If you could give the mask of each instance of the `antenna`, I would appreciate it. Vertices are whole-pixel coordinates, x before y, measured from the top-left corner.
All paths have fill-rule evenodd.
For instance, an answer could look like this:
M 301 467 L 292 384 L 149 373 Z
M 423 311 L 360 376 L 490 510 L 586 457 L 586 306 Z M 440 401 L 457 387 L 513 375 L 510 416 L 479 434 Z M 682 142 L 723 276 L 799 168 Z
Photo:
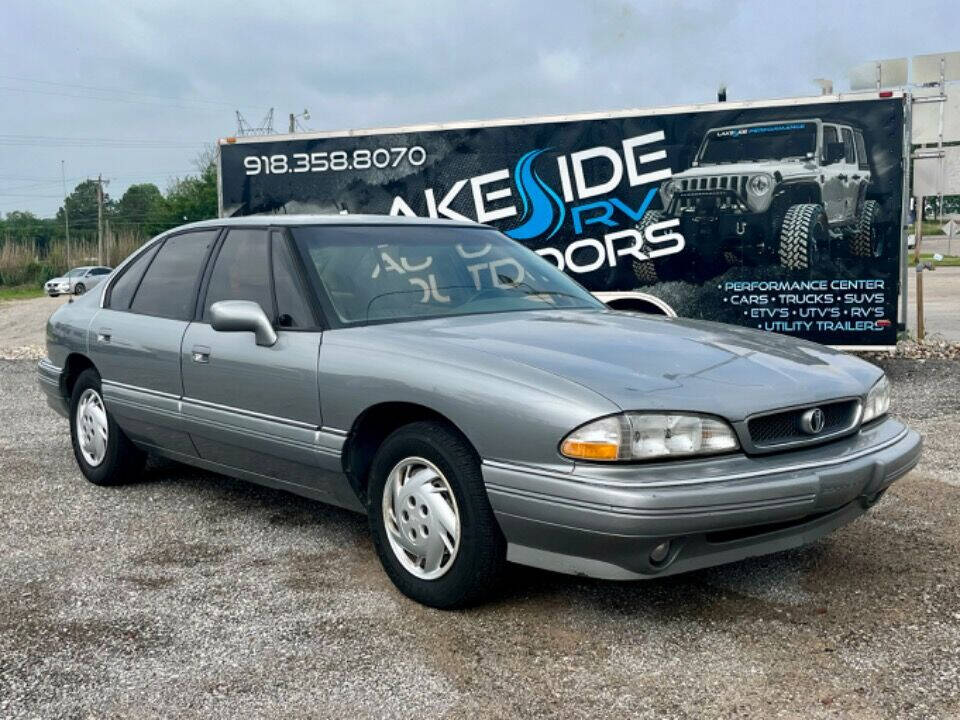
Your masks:
M 237 119 L 237 127 L 236 136 L 242 136 L 271 135 L 276 133 L 273 127 L 273 122 L 274 108 L 271 107 L 258 125 L 254 126 L 247 121 L 239 110 L 235 111 Z

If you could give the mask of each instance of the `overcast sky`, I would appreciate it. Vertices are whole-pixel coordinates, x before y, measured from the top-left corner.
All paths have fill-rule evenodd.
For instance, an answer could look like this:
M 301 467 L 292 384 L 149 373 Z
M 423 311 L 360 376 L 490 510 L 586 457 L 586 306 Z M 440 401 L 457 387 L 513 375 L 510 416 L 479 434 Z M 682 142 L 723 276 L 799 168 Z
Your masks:
M 309 129 L 330 129 L 547 114 L 712 101 L 720 82 L 728 83 L 730 100 L 817 94 L 812 78 L 833 78 L 837 90 L 847 90 L 849 68 L 873 59 L 960 50 L 960 3 L 954 0 L 803 1 L 650 2 L 646 0 L 385 2 L 314 0 L 163 1 L 5 0 L 0 5 L 0 213 L 23 208 L 48 217 L 61 205 L 60 161 L 64 159 L 69 189 L 85 177 L 103 173 L 110 195 L 118 198 L 130 183 L 154 182 L 164 190 L 172 178 L 195 171 L 192 162 L 203 144 L 236 132 L 235 108 L 254 124 L 273 106 L 275 129 L 285 131 L 288 112 L 310 110 Z

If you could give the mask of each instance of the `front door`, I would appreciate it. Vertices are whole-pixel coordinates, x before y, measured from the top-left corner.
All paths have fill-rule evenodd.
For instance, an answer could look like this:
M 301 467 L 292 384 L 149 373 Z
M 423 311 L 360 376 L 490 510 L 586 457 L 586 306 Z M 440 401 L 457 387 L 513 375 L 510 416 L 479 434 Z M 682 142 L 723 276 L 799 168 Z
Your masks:
M 828 163 L 827 153 L 830 146 L 840 140 L 837 126 L 824 124 L 823 129 L 823 139 L 821 155 L 822 192 L 823 204 L 828 220 L 831 225 L 839 222 L 842 218 L 844 210 L 844 202 L 845 182 L 842 177 L 845 165 L 842 160 L 838 162 Z
M 217 251 L 196 320 L 187 329 L 182 342 L 183 418 L 201 458 L 230 472 L 270 484 L 306 487 L 314 494 L 336 502 L 331 474 L 342 474 L 338 452 L 324 443 L 317 374 L 321 332 L 297 275 L 291 271 L 291 259 L 284 235 L 257 228 L 231 228 Z M 218 332 L 210 326 L 210 305 L 222 300 L 244 300 L 257 302 L 274 324 L 278 339 L 272 347 L 258 346 L 252 332 Z

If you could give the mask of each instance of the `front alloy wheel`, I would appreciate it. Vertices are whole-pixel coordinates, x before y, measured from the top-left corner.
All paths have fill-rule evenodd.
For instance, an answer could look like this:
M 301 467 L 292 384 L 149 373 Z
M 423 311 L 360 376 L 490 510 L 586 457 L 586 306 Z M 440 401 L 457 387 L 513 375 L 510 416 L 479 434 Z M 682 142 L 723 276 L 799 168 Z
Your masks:
M 431 580 L 442 576 L 449 570 L 456 558 L 460 543 L 460 516 L 453 490 L 441 471 L 432 463 L 424 458 L 412 457 L 399 462 L 389 474 L 382 498 L 382 514 L 388 540 L 393 553 L 408 572 L 422 580 Z
M 386 573 L 401 592 L 420 603 L 436 608 L 454 608 L 476 603 L 495 589 L 506 561 L 506 541 L 492 510 L 483 481 L 479 456 L 467 439 L 453 427 L 441 421 L 419 421 L 403 426 L 389 435 L 376 451 L 370 469 L 367 493 L 370 528 L 375 548 Z

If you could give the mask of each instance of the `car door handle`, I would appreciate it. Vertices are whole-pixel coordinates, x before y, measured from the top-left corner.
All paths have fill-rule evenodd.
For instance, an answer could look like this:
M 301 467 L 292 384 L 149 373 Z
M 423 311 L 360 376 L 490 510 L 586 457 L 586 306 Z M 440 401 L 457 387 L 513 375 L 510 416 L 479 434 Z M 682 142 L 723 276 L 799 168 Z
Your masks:
M 210 347 L 197 345 L 192 347 L 191 354 L 192 360 L 197 363 L 206 364 L 204 363 L 209 363 L 210 355 Z
M 105 344 L 110 343 L 112 336 L 110 328 L 99 328 L 97 335 L 97 342 Z

